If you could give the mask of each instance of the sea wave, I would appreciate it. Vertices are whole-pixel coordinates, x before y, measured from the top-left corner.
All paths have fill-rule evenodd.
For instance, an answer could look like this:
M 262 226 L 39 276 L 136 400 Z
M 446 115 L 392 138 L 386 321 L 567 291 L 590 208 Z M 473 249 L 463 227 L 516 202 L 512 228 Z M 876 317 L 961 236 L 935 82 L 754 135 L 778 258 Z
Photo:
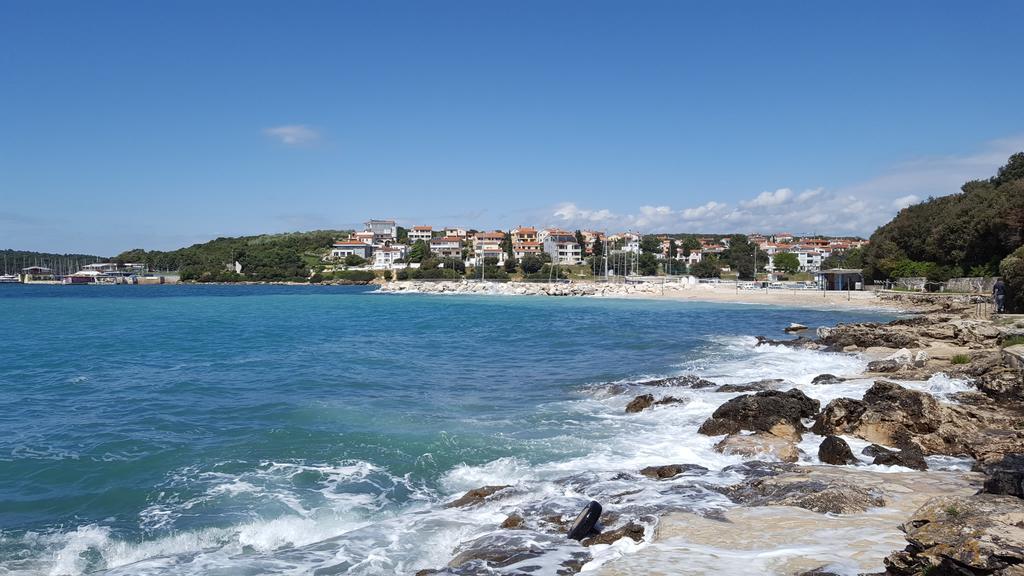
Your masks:
M 470 548 L 527 550 L 525 557 L 497 571 L 552 573 L 567 562 L 580 561 L 585 572 L 649 545 L 661 514 L 684 511 L 709 516 L 735 505 L 712 488 L 742 480 L 742 472 L 732 467 L 747 458 L 714 451 L 718 439 L 697 434 L 697 428 L 720 404 L 737 394 L 680 386 L 647 386 L 650 379 L 677 374 L 655 374 L 581 387 L 576 398 L 546 405 L 545 411 L 562 415 L 565 438 L 578 439 L 585 448 L 572 456 L 538 462 L 526 457 L 502 457 L 480 465 L 458 464 L 443 472 L 434 486 L 357 459 L 340 462 L 266 461 L 252 467 L 232 460 L 205 469 L 190 467 L 173 472 L 137 519 L 147 538 L 140 540 L 123 539 L 114 527 L 96 523 L 46 533 L 0 534 L 0 550 L 18 550 L 19 557 L 5 563 L 3 574 L 75 575 L 99 571 L 108 574 L 366 574 L 407 573 L 446 566 L 453 555 Z M 860 397 L 873 382 L 858 377 L 868 362 L 861 356 L 758 344 L 752 337 L 713 338 L 695 358 L 680 359 L 678 374 L 692 374 L 721 385 L 778 378 L 780 389 L 797 388 L 824 404 L 837 397 Z M 625 538 L 613 544 L 592 547 L 586 556 L 544 519 L 570 519 L 591 499 L 603 503 L 613 524 L 632 518 L 646 528 L 642 543 Z M 642 467 L 669 464 L 698 464 L 708 472 L 655 481 L 637 473 Z M 968 388 L 968 383 L 941 375 L 905 385 L 945 397 Z M 477 507 L 453 508 L 444 505 L 467 490 L 488 485 L 509 485 Z M 635 394 L 648 393 L 679 398 L 681 403 L 627 415 L 625 407 Z M 815 451 L 820 438 L 808 433 L 801 444 L 801 463 L 820 464 Z M 191 519 L 225 509 L 222 525 L 188 528 Z M 812 379 L 823 372 L 852 378 L 827 386 L 811 384 Z M 525 518 L 525 530 L 506 530 L 499 527 L 511 513 Z M 934 464 L 958 470 L 964 462 L 947 458 Z M 847 437 L 856 454 L 867 443 Z M 624 388 L 628 393 L 607 393 L 610 387 Z M 879 472 L 906 470 L 893 467 L 876 467 Z M 418 457 L 433 463 L 430 453 Z

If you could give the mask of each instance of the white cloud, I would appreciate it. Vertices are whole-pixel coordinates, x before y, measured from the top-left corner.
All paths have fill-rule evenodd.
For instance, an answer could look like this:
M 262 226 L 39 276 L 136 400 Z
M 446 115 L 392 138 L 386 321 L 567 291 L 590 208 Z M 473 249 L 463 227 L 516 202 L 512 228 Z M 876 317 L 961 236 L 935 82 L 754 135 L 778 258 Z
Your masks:
M 560 220 L 564 223 L 595 223 L 607 221 L 612 219 L 616 216 L 607 209 L 592 210 L 579 208 L 575 203 L 563 203 L 557 207 L 553 213 L 554 217 Z
M 320 140 L 320 135 L 318 131 L 306 125 L 284 125 L 263 129 L 266 135 L 275 139 L 287 146 L 301 146 L 314 144 Z
M 752 200 L 740 202 L 740 205 L 746 208 L 777 206 L 786 202 L 792 198 L 793 194 L 792 190 L 784 187 L 773 192 L 764 191 Z
M 926 158 L 896 164 L 876 176 L 851 184 L 834 187 L 818 187 L 798 192 L 786 187 L 761 192 L 752 198 L 730 203 L 713 200 L 695 206 L 681 207 L 641 205 L 635 214 L 616 215 L 608 210 L 584 210 L 571 203 L 562 204 L 554 215 L 564 221 L 599 222 L 610 231 L 630 229 L 646 232 L 761 232 L 784 231 L 799 234 L 827 234 L 868 236 L 879 226 L 891 219 L 899 210 L 929 197 L 955 193 L 968 180 L 989 178 L 1014 153 L 1024 149 L 1024 135 L 989 142 L 976 152 L 963 155 Z
M 895 209 L 900 210 L 909 206 L 917 203 L 920 201 L 920 197 L 914 194 L 910 194 L 896 199 L 892 202 L 892 205 Z

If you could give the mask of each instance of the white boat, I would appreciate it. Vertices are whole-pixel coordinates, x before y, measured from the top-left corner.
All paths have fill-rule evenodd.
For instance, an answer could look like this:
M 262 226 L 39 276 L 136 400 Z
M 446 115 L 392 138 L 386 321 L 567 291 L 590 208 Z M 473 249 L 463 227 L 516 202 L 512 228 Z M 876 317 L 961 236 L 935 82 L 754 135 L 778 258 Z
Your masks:
M 17 275 L 9 274 L 0 275 L 0 283 L 21 283 L 20 279 Z

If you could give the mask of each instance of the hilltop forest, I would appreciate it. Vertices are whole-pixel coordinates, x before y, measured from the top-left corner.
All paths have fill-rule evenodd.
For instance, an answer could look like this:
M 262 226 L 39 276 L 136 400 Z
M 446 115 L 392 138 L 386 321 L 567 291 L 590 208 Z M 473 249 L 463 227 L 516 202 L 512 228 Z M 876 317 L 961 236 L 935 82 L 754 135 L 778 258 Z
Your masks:
M 1024 238 L 1024 153 L 1016 153 L 991 179 L 966 182 L 959 193 L 928 200 L 901 210 L 893 220 L 877 229 L 870 238 L 870 243 L 862 255 L 865 277 L 875 280 L 910 276 L 925 277 L 934 282 L 942 282 L 953 277 L 998 275 L 1001 261 L 1022 245 Z
M 327 230 L 226 238 L 221 238 L 172 251 L 148 251 L 141 249 L 133 249 L 117 255 L 113 260 L 117 262 L 135 262 L 146 263 L 152 270 L 179 271 L 183 280 L 222 282 L 244 281 L 306 281 L 309 275 L 310 263 L 306 258 L 331 247 L 335 239 L 348 235 L 351 231 Z M 242 266 L 243 274 L 236 273 L 233 267 L 235 261 Z

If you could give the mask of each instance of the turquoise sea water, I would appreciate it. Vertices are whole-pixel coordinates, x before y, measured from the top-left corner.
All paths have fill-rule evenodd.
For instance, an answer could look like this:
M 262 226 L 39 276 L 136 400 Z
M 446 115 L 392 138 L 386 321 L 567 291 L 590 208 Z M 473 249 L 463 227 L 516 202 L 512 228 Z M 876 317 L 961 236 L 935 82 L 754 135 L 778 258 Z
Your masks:
M 601 385 L 692 371 L 723 382 L 773 377 L 808 379 L 823 371 L 856 367 L 833 355 L 777 350 L 771 357 L 755 351 L 749 335 L 782 336 L 780 328 L 793 321 L 812 326 L 887 318 L 881 313 L 655 301 L 374 294 L 362 287 L 192 286 L 82 287 L 0 285 L 0 574 L 78 574 L 104 570 L 119 574 L 404 573 L 443 566 L 458 544 L 492 531 L 511 509 L 573 512 L 609 479 L 593 478 L 594 492 L 563 479 L 624 468 L 663 457 L 677 460 L 687 455 L 712 468 L 724 466 L 700 445 L 687 446 L 680 431 L 690 423 L 624 417 L 622 407 L 629 397 L 604 393 Z M 517 496 L 498 507 L 459 513 L 439 506 L 470 487 L 499 483 L 516 485 Z M 693 399 L 693 421 L 719 401 Z M 642 507 L 661 498 L 654 492 L 621 505 Z

